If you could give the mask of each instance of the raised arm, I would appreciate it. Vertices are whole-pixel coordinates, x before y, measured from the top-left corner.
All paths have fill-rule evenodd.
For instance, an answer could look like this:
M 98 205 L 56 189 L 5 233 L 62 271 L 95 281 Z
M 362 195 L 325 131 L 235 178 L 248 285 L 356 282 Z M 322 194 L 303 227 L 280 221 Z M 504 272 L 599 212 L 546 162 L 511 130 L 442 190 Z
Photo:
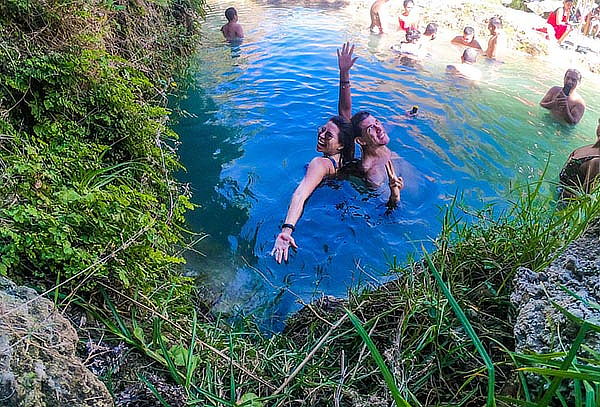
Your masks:
M 352 106 L 349 73 L 350 69 L 358 58 L 359 57 L 353 57 L 354 45 L 350 46 L 350 42 L 343 44 L 341 51 L 337 49 L 338 63 L 340 76 L 338 108 L 338 114 L 350 121 L 352 114 Z
M 281 233 L 277 237 L 270 255 L 275 256 L 275 260 L 279 263 L 283 260 L 288 261 L 289 247 L 297 248 L 294 238 L 291 236 L 297 222 L 302 214 L 305 202 L 312 193 L 329 172 L 332 165 L 328 159 L 321 157 L 316 157 L 311 161 L 304 177 L 296 189 L 292 197 Z

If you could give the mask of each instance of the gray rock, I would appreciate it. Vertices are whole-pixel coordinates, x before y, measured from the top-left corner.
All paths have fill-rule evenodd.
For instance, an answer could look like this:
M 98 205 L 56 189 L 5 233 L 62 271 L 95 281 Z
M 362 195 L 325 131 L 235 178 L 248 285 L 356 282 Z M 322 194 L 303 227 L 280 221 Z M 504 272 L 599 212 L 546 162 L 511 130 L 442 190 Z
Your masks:
M 49 300 L 37 297 L 37 293 L 30 288 L 17 286 L 7 279 L 0 277 L 0 405 L 8 407 L 49 407 L 68 406 L 73 407 L 86 406 L 103 407 L 113 406 L 112 398 L 103 383 L 92 374 L 74 354 L 78 340 L 77 333 L 67 320 L 59 314 Z
M 584 303 L 600 303 L 600 246 L 598 242 L 600 234 L 600 225 L 595 225 L 580 238 L 568 246 L 564 253 L 560 256 L 543 272 L 537 273 L 525 268 L 519 268 L 515 276 L 514 289 L 511 300 L 518 310 L 518 314 L 514 330 L 517 352 L 531 352 L 544 353 L 568 350 L 580 327 L 570 321 L 552 305 L 552 301 L 568 310 L 571 314 L 594 323 L 600 323 L 600 312 Z M 592 347 L 596 352 L 600 352 L 600 336 L 595 333 L 588 333 L 586 344 Z M 564 290 L 569 289 L 575 296 Z

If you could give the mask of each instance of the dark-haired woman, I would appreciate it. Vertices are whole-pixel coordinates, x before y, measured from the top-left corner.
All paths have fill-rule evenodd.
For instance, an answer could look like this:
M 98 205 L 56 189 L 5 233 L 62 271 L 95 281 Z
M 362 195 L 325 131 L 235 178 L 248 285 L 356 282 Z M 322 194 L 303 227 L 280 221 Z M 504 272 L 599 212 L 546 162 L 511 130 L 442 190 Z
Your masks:
M 296 223 L 300 217 L 307 199 L 325 178 L 337 175 L 341 168 L 353 161 L 355 148 L 352 125 L 348 120 L 340 116 L 335 116 L 330 118 L 326 124 L 318 129 L 316 150 L 324 155 L 312 159 L 308 166 L 304 177 L 296 189 L 292 197 L 281 233 L 277 237 L 270 255 L 275 256 L 275 260 L 279 263 L 283 260 L 287 261 L 290 247 L 297 248 L 293 235 Z
M 413 12 L 413 10 L 415 5 L 413 0 L 404 0 L 403 5 L 404 10 L 399 17 L 399 30 L 406 31 L 410 29 L 417 30 L 419 26 L 420 18 L 417 12 Z
M 578 148 L 571 153 L 559 176 L 560 183 L 561 199 L 571 198 L 581 191 L 588 194 L 594 187 L 596 178 L 600 175 L 600 119 L 596 131 L 597 139 L 595 144 Z

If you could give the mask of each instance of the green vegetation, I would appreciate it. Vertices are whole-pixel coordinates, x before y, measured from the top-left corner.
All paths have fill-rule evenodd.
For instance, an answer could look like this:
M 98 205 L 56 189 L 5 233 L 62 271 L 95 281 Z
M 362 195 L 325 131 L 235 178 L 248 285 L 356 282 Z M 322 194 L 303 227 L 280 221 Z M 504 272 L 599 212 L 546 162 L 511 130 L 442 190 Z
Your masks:
M 58 285 L 63 292 L 93 295 L 97 281 L 145 296 L 161 296 L 169 290 L 155 290 L 166 283 L 177 285 L 176 296 L 189 291 L 187 282 L 171 270 L 182 260 L 177 250 L 184 244 L 181 228 L 184 210 L 191 207 L 182 187 L 173 181 L 171 173 L 180 166 L 171 145 L 177 136 L 166 126 L 168 112 L 163 106 L 172 80 L 170 72 L 182 71 L 184 58 L 192 52 L 198 38 L 195 20 L 198 5 L 187 1 L 139 2 L 90 2 L 82 0 L 7 0 L 0 5 L 0 113 L 0 273 L 44 287 Z

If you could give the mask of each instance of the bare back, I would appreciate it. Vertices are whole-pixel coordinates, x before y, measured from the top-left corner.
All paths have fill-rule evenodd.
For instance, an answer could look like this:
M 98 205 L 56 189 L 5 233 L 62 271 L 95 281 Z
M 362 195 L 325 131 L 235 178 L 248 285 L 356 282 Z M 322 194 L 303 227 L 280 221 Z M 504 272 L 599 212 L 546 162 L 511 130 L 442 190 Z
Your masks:
M 230 41 L 244 37 L 244 35 L 242 27 L 239 23 L 230 22 L 222 26 L 221 31 L 226 39 Z

